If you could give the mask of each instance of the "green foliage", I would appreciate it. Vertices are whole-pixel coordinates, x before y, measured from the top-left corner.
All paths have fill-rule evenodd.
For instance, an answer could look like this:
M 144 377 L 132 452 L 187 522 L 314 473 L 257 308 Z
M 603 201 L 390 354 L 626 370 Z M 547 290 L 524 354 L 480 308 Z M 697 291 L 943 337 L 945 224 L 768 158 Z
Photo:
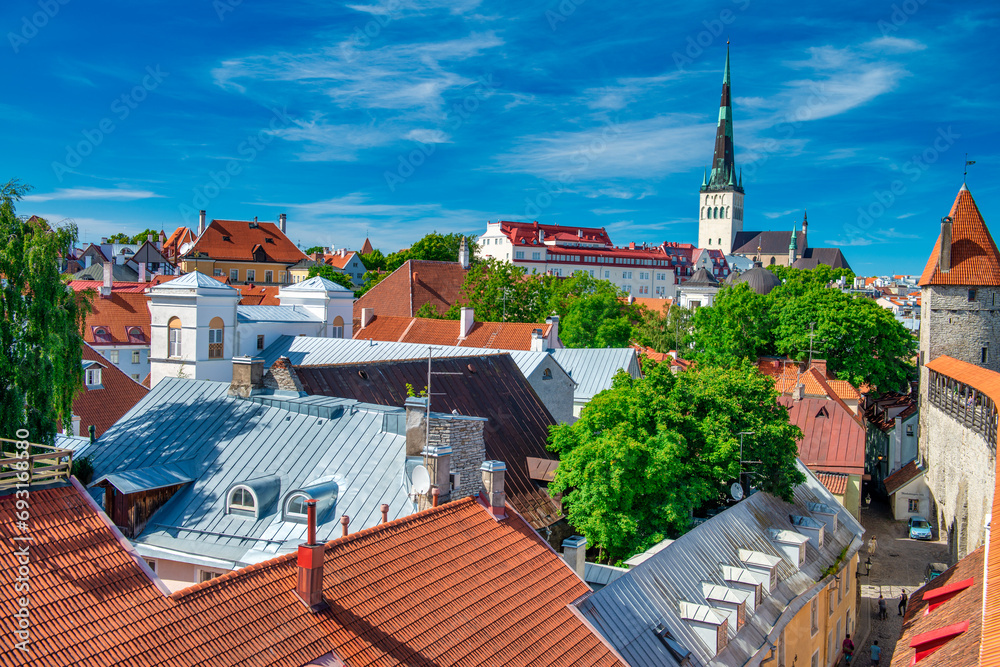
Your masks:
M 718 293 L 712 307 L 700 308 L 693 313 L 693 327 L 698 334 L 694 340 L 695 347 L 692 357 L 700 363 L 731 366 L 744 359 L 755 361 L 759 356 L 770 353 L 774 328 L 767 297 L 756 293 L 746 283 L 733 286 L 724 286 Z
M 832 282 L 844 277 L 849 285 L 853 284 L 855 276 L 851 270 L 843 268 L 835 269 L 826 265 L 819 264 L 815 269 L 806 270 L 794 268 L 787 266 L 772 265 L 767 268 L 784 282 L 818 286 L 825 286 Z
M 464 235 L 455 233 L 442 235 L 435 231 L 421 238 L 408 249 L 397 251 L 385 257 L 384 269 L 390 273 L 394 271 L 408 260 L 420 260 L 457 262 L 461 241 Z M 465 237 L 470 250 L 470 257 L 474 257 L 477 245 L 472 237 Z M 374 267 L 365 261 L 365 267 L 371 271 Z
M 384 279 L 388 277 L 391 274 L 387 272 L 380 272 L 369 270 L 368 269 L 362 278 L 363 282 L 362 286 L 355 291 L 356 298 L 360 298 L 364 294 Z
M 74 459 L 72 465 L 71 474 L 77 478 L 83 485 L 87 485 L 92 479 L 94 471 L 93 462 L 93 457 L 89 455 L 83 457 Z
M 154 244 L 159 238 L 159 230 L 147 229 L 131 237 L 130 241 L 126 241 L 126 243 L 137 244 L 142 244 L 148 241 L 150 235 L 152 235 Z
M 131 244 L 132 242 L 131 237 L 123 233 L 117 233 L 107 238 L 108 243 L 115 244 Z
M 667 310 L 654 310 L 641 307 L 639 321 L 633 326 L 632 335 L 634 341 L 661 353 L 666 353 L 675 349 L 681 357 L 690 355 L 685 354 L 691 342 L 691 328 L 692 310 L 674 305 Z
M 474 307 L 477 321 L 507 322 L 543 322 L 548 313 L 549 294 L 541 276 L 531 274 L 509 262 L 489 258 L 470 267 L 464 283 L 465 305 Z
M 619 348 L 628 346 L 632 336 L 632 325 L 627 306 L 610 290 L 601 290 L 571 300 L 560 321 L 560 337 L 566 346 L 572 348 L 599 348 L 610 347 Z
M 310 267 L 308 274 L 308 278 L 320 276 L 345 287 L 352 290 L 354 289 L 354 284 L 351 278 L 345 274 L 336 270 L 333 266 L 325 264 Z
M 405 383 L 405 387 L 408 397 L 418 397 L 422 398 L 427 397 L 427 388 L 426 386 L 417 393 L 413 385 L 409 383 Z
M 386 258 L 380 249 L 373 249 L 371 253 L 359 255 L 367 271 L 372 272 L 382 271 L 385 270 L 386 264 Z
M 311 255 L 314 253 L 318 252 L 322 253 L 326 249 L 322 246 L 313 246 L 302 252 L 307 255 Z
M 14 438 L 17 429 L 26 428 L 32 442 L 52 445 L 59 422 L 67 432 L 71 427 L 72 401 L 83 385 L 82 352 L 83 340 L 80 333 L 89 304 L 89 293 L 74 294 L 61 280 L 58 269 L 61 257 L 66 257 L 78 235 L 74 224 L 52 228 L 43 220 L 23 221 L 16 216 L 14 204 L 28 189 L 14 180 L 0 187 L 0 274 L 4 279 L 0 284 L 0 402 L 0 437 Z
M 452 309 L 445 313 L 444 314 L 440 313 L 436 305 L 428 302 L 422 305 L 415 313 L 415 317 L 421 318 L 440 319 L 453 319 L 446 316 L 450 313 Z
M 645 377 L 637 380 L 620 371 L 610 389 L 598 395 L 585 407 L 578 422 L 552 427 L 549 448 L 560 455 L 560 464 L 549 492 L 564 493 L 563 502 L 569 523 L 582 532 L 614 564 L 688 528 L 692 511 L 721 496 L 725 486 L 740 476 L 740 431 L 754 431 L 745 441 L 744 459 L 763 462 L 749 466 L 753 486 L 788 500 L 804 477 L 795 467 L 799 429 L 787 421 L 787 410 L 777 403 L 773 382 L 747 363 L 734 368 L 698 367 L 674 377 L 666 364 L 647 364 Z

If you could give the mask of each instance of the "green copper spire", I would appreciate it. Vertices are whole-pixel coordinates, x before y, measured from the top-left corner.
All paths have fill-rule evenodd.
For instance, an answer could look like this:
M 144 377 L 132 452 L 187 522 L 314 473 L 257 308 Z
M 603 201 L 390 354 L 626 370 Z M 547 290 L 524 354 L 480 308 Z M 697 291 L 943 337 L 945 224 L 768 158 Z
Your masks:
M 707 170 L 706 170 L 704 171 L 703 172 L 703 181 L 701 187 L 704 188 L 707 186 Z
M 730 57 L 728 41 L 722 89 L 715 146 L 711 171 L 707 183 L 702 186 L 702 190 L 709 191 L 722 190 L 742 192 L 742 186 L 738 184 L 734 158 L 734 149 L 731 96 L 730 85 Z
M 797 233 L 795 228 L 793 224 L 793 229 L 791 234 L 791 238 L 789 248 L 789 250 L 793 250 L 797 249 Z

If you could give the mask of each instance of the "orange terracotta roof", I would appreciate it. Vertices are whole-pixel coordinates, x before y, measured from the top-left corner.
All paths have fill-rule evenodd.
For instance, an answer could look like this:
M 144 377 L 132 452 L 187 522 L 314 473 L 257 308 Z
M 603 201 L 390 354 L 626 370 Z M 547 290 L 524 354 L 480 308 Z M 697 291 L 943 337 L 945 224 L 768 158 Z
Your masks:
M 939 270 L 939 256 L 941 244 L 940 234 L 919 281 L 920 286 L 938 285 L 1000 286 L 1000 253 L 969 190 L 963 185 L 957 196 L 949 214 L 952 219 L 951 269 L 947 273 Z
M 916 591 L 911 592 L 903 622 L 902 634 L 895 647 L 890 667 L 908 667 L 914 664 L 924 667 L 946 667 L 977 664 L 972 657 L 979 652 L 981 638 L 985 642 L 986 636 L 982 621 L 984 548 L 981 547 Z M 949 596 L 945 591 L 948 587 L 961 589 Z M 978 664 L 985 666 L 998 664 L 981 660 Z M 934 609 L 926 598 L 934 598 Z M 889 606 L 894 606 L 896 601 L 892 599 Z M 919 652 L 921 656 L 919 660 L 914 660 Z M 965 586 L 971 578 L 971 585 Z
M 425 318 L 393 317 L 376 315 L 367 326 L 357 331 L 354 338 L 435 345 L 510 350 L 531 350 L 532 331 L 541 329 L 544 336 L 548 337 L 552 324 L 475 322 L 467 337 L 460 339 L 461 323 L 456 320 L 444 320 Z
M 632 299 L 631 302 L 637 305 L 645 307 L 651 311 L 659 313 L 664 313 L 668 312 L 673 300 L 668 298 L 659 299 L 644 297 L 626 297 L 626 300 Z
M 241 294 L 241 299 L 238 305 L 258 305 L 273 306 L 281 305 L 278 296 L 279 286 L 262 286 L 254 284 L 246 284 L 242 285 L 233 285 L 233 287 L 239 290 Z
M 354 316 L 355 332 L 360 325 L 361 309 L 372 308 L 375 314 L 396 317 L 413 317 L 420 307 L 429 303 L 442 315 L 463 295 L 463 285 L 467 271 L 456 262 L 444 262 L 421 260 L 409 260 L 354 302 Z
M 127 292 L 142 293 L 149 285 L 148 283 L 117 281 L 112 281 L 112 290 L 116 292 Z M 98 292 L 103 285 L 103 281 L 95 280 L 73 280 L 69 282 L 69 287 L 76 292 L 88 290 L 93 290 Z
M 374 250 L 369 238 L 366 237 L 365 241 L 361 249 L 360 254 L 365 255 L 370 254 Z
M 849 475 L 845 473 L 815 471 L 814 473 L 819 481 L 833 494 L 843 496 L 846 492 Z
M 82 338 L 89 344 L 98 346 L 107 345 L 124 345 L 131 344 L 148 346 L 150 339 L 150 315 L 147 295 L 130 291 L 117 291 L 113 289 L 110 297 L 104 298 L 98 293 L 92 293 L 90 299 L 92 311 L 86 315 Z M 100 327 L 108 333 L 104 336 L 94 335 Z
M 163 244 L 161 252 L 169 259 L 176 262 L 177 257 L 180 253 L 180 248 L 186 243 L 193 243 L 196 239 L 194 234 L 190 228 L 185 227 L 178 227 Z
M 637 344 L 630 346 L 635 349 L 640 358 L 645 357 L 660 364 L 665 361 L 674 361 L 670 354 L 666 353 L 657 353 L 654 349 Z
M 80 417 L 80 434 L 87 435 L 90 424 L 95 426 L 95 436 L 99 437 L 125 414 L 148 393 L 149 389 L 130 377 L 88 345 L 83 344 L 83 360 L 96 362 L 101 365 L 101 389 L 84 388 L 73 401 L 73 414 Z
M 147 389 L 151 388 L 151 373 L 148 373 L 146 377 L 142 380 L 141 384 L 147 388 Z
M 922 473 L 923 469 L 918 466 L 915 459 L 894 472 L 882 481 L 886 489 L 886 493 L 891 495 Z
M 474 499 L 456 501 L 328 542 L 324 562 L 323 596 L 329 607 L 311 614 L 296 596 L 296 554 L 283 555 L 166 596 L 151 579 L 148 568 L 77 483 L 71 485 L 31 490 L 31 601 L 30 652 L 14 655 L 14 629 L 7 623 L 3 663 L 43 667 L 126 665 L 300 666 L 332 653 L 351 667 L 374 665 L 622 665 L 614 653 L 567 605 L 590 590 L 516 512 L 498 522 Z M 13 541 L 5 539 L 0 564 L 5 580 L 14 582 L 19 565 Z M 21 594 L 13 585 L 0 587 L 0 604 L 11 615 Z M 0 495 L 0 511 L 9 516 L 14 510 L 15 494 Z
M 294 264 L 308 257 L 273 223 L 227 220 L 212 220 L 205 232 L 197 241 L 188 254 L 200 252 L 215 260 L 246 261 L 253 261 L 288 264 Z
M 806 398 L 796 401 L 790 396 L 779 396 L 778 402 L 789 409 L 789 422 L 799 427 L 804 433 L 798 444 L 800 460 L 810 469 L 864 475 L 865 453 L 865 429 L 860 419 L 840 399 Z
M 859 390 L 854 387 L 848 381 L 831 379 L 825 371 L 825 360 L 821 365 L 817 362 L 807 370 L 802 371 L 802 365 L 792 360 L 771 358 L 760 358 L 758 362 L 758 368 L 761 373 L 774 377 L 777 391 L 782 394 L 790 394 L 794 392 L 797 383 L 803 383 L 805 396 L 821 396 L 843 400 L 860 400 Z

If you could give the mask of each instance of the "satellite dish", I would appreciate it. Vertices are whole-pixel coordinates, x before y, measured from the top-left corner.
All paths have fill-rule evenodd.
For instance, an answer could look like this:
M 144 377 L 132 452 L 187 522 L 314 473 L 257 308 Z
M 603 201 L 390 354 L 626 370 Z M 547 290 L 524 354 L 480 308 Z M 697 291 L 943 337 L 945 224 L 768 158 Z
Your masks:
M 418 465 L 413 469 L 411 484 L 411 493 L 414 495 L 420 495 L 425 494 L 430 490 L 431 482 L 427 468 L 422 465 Z
M 735 482 L 730 486 L 731 495 L 734 499 L 738 501 L 742 499 L 744 495 L 742 486 L 739 482 Z

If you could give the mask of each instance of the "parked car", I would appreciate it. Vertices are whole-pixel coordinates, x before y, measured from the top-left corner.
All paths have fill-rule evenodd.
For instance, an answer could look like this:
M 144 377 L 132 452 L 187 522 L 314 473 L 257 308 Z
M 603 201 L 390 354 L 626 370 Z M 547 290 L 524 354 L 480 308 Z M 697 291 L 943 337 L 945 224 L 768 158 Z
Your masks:
M 925 573 L 925 582 L 928 582 L 941 574 L 949 567 L 943 563 L 928 563 Z
M 910 539 L 928 540 L 932 540 L 932 526 L 928 520 L 919 516 L 914 516 L 909 519 L 908 525 L 909 531 L 908 535 Z

